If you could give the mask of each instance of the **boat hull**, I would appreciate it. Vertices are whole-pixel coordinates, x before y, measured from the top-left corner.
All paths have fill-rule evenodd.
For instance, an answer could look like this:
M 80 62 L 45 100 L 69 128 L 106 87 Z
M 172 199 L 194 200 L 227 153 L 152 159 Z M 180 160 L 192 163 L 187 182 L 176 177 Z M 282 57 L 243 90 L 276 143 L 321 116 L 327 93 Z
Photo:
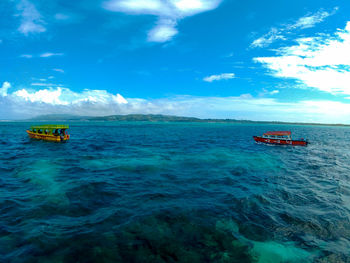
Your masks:
M 34 133 L 28 130 L 25 131 L 28 133 L 29 138 L 44 140 L 49 141 L 60 142 L 69 140 L 70 136 L 68 135 L 64 135 L 64 136 L 62 139 L 60 136 L 50 135 Z
M 278 139 L 274 139 L 264 138 L 260 136 L 253 136 L 254 140 L 257 142 L 269 144 L 280 145 L 284 145 L 301 146 L 307 146 L 308 142 L 304 140 L 290 140 Z

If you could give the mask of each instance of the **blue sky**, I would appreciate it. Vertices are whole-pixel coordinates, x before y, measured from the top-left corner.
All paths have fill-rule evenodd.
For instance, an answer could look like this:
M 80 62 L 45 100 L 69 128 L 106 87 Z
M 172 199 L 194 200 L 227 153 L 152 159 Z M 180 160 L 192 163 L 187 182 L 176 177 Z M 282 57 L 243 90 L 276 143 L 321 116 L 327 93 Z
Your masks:
M 0 119 L 13 119 L 26 118 L 42 114 L 106 115 L 136 113 L 155 113 L 212 118 L 234 118 L 239 119 L 342 123 L 350 123 L 350 2 L 335 0 L 285 1 L 189 0 L 91 0 L 87 1 L 49 0 L 1 0 L 0 5 L 2 12 L 0 19 Z

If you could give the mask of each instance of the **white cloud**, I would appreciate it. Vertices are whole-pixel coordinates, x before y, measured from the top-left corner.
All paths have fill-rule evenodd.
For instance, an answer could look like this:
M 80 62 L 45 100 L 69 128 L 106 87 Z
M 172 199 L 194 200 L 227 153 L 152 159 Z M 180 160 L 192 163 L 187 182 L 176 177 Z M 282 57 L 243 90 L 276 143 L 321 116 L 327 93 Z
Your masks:
M 116 94 L 118 95 L 112 97 L 114 101 L 120 104 L 127 104 L 128 102 L 124 97 L 119 94 Z
M 173 36 L 175 36 L 178 32 L 175 26 L 176 24 L 175 22 L 171 20 L 166 20 L 168 21 L 161 20 L 158 24 L 158 25 L 148 32 L 148 41 L 153 42 L 165 42 L 171 40 Z
M 30 54 L 23 54 L 19 56 L 22 58 L 31 58 L 34 56 Z
M 259 93 L 260 98 L 261 97 L 265 97 L 267 95 L 274 95 L 279 93 L 279 90 L 274 90 L 270 91 L 264 88 L 263 87 L 262 92 Z
M 57 113 L 78 115 L 101 116 L 120 113 L 121 112 L 127 112 L 129 103 L 124 97 L 119 94 L 114 95 L 104 90 L 90 90 L 86 89 L 81 92 L 74 92 L 69 89 L 61 87 L 51 88 L 46 88 L 35 90 L 23 88 L 10 94 L 6 93 L 10 83 L 3 85 L 7 88 L 0 90 L 0 118 L 20 119 L 27 118 L 42 114 L 57 114 Z
M 350 104 L 325 100 L 317 101 L 307 100 L 296 102 L 281 102 L 272 98 L 254 98 L 249 94 L 245 94 L 235 97 L 205 97 L 183 96 L 150 100 L 134 98 L 125 99 L 119 94 L 114 95 L 104 90 L 84 90 L 81 92 L 74 92 L 66 88 L 46 88 L 38 90 L 21 89 L 11 93 L 7 93 L 7 89 L 12 85 L 6 82 L 0 90 L 0 119 L 9 118 L 16 119 L 20 119 L 32 117 L 42 114 L 68 114 L 86 116 L 103 116 L 117 114 L 130 114 L 134 113 L 151 114 L 162 114 L 184 116 L 190 116 L 204 118 L 228 118 L 275 121 L 292 121 L 334 123 L 350 122 Z
M 8 82 L 4 82 L 1 88 L 0 89 L 0 96 L 4 96 L 3 97 L 7 96 L 8 89 L 11 88 L 11 84 Z
M 32 85 L 30 86 L 34 86 L 47 87 L 58 87 L 62 86 L 62 85 L 50 83 L 45 83 L 35 82 L 30 84 Z M 42 79 L 39 81 L 47 81 L 43 79 Z
M 115 102 L 121 104 L 127 104 L 128 102 L 119 94 L 115 95 L 111 94 L 104 90 L 91 90 L 85 89 L 80 93 L 74 92 L 69 89 L 61 87 L 57 87 L 55 88 L 51 88 L 43 89 L 36 91 L 31 91 L 26 89 L 22 89 L 14 92 L 10 95 L 13 96 L 11 97 L 24 99 L 25 101 L 36 102 L 41 102 L 50 104 L 55 105 L 65 105 L 78 104 L 82 102 L 105 103 L 111 102 Z M 36 86 L 57 86 L 55 85 L 41 83 L 44 85 L 33 85 Z
M 339 123 L 350 122 L 350 104 L 333 101 L 322 100 L 318 101 L 307 100 L 296 102 L 281 102 L 272 98 L 257 98 L 253 97 L 249 94 L 233 97 L 205 97 L 181 96 L 149 100 L 136 98 L 125 98 L 119 94 L 114 95 L 104 90 L 84 90 L 80 92 L 75 92 L 65 88 L 46 88 L 38 90 L 25 89 L 25 88 L 9 93 L 8 90 L 11 86 L 9 82 L 5 82 L 0 90 L 0 119 L 8 118 L 17 119 L 29 118 L 42 114 L 68 114 L 86 116 L 103 116 L 117 114 L 130 114 L 134 113 L 149 114 L 162 114 L 184 116 L 190 116 L 204 118 L 228 118 L 275 121 L 292 121 L 332 123 Z
M 324 11 L 321 10 L 312 15 L 307 15 L 298 19 L 295 24 L 292 24 L 287 26 L 287 30 L 298 29 L 298 28 L 303 29 L 314 27 L 317 24 L 322 22 L 328 17 L 334 14 L 338 10 L 337 6 L 331 13 Z
M 51 70 L 58 72 L 63 73 L 64 73 L 64 70 L 63 69 L 55 68 Z
M 248 94 L 244 94 L 236 97 L 200 97 L 186 96 L 153 100 L 132 99 L 128 98 L 129 104 L 127 110 L 122 111 L 124 114 L 129 113 L 163 114 L 183 116 L 190 116 L 202 118 L 229 118 L 251 120 L 280 121 L 305 122 L 334 123 L 339 123 L 350 122 L 350 104 L 332 101 L 323 100 L 319 101 L 306 100 L 297 102 L 281 102 L 272 98 L 255 98 Z
M 28 35 L 32 33 L 41 33 L 46 31 L 46 29 L 44 26 L 44 22 L 41 15 L 37 10 L 34 4 L 27 0 L 21 0 L 19 4 L 17 6 L 18 11 L 20 11 L 21 20 L 21 24 L 18 29 L 18 31 L 25 35 Z
M 24 54 L 20 55 L 21 58 L 30 58 L 37 57 L 46 58 L 54 56 L 63 56 L 64 54 L 65 53 L 60 53 L 44 52 L 46 53 L 41 53 L 40 55 Z
M 128 14 L 141 15 L 151 15 L 159 17 L 156 27 L 152 29 L 148 32 L 148 41 L 155 42 L 165 42 L 170 40 L 179 32 L 176 28 L 177 22 L 183 18 L 214 9 L 219 5 L 222 0 L 110 0 L 103 3 L 103 8 L 116 12 L 123 12 Z
M 297 39 L 297 45 L 281 48 L 277 50 L 277 56 L 271 57 L 260 57 L 253 59 L 257 62 L 261 63 L 270 70 L 273 76 L 283 78 L 291 78 L 296 80 L 307 87 L 316 89 L 333 94 L 350 94 L 350 56 L 345 55 L 350 53 L 350 22 L 348 22 L 344 30 L 339 30 L 333 35 L 323 35 L 307 38 Z
M 55 53 L 48 52 L 40 54 L 40 57 L 47 58 L 47 57 L 58 56 L 62 56 L 65 54 L 61 53 Z
M 251 43 L 250 47 L 254 48 L 258 47 L 260 48 L 268 46 L 277 40 L 285 40 L 287 39 L 285 35 L 291 33 L 291 31 L 298 29 L 304 29 L 313 27 L 317 24 L 322 22 L 328 17 L 334 14 L 339 8 L 334 8 L 332 12 L 327 12 L 321 10 L 313 14 L 309 14 L 305 16 L 300 18 L 292 24 L 285 24 L 278 28 L 272 27 L 269 32 L 262 36 L 256 39 Z
M 234 73 L 223 73 L 218 75 L 214 75 L 208 76 L 203 78 L 204 81 L 208 82 L 212 82 L 217 80 L 221 80 L 232 79 L 236 76 L 235 75 Z
M 41 102 L 49 104 L 58 105 L 67 105 L 68 103 L 64 101 L 60 100 L 60 95 L 61 97 L 62 92 L 61 88 L 57 88 L 56 90 L 49 90 L 47 89 L 41 90 L 34 92 L 29 92 L 25 89 L 22 89 L 17 91 L 12 94 L 12 96 L 20 98 L 26 100 L 24 101 L 37 102 Z
M 257 39 L 252 42 L 251 47 L 265 47 L 269 45 L 277 40 L 286 40 L 286 39 L 282 34 L 281 30 L 280 30 L 276 28 L 271 28 L 271 29 L 268 33 Z

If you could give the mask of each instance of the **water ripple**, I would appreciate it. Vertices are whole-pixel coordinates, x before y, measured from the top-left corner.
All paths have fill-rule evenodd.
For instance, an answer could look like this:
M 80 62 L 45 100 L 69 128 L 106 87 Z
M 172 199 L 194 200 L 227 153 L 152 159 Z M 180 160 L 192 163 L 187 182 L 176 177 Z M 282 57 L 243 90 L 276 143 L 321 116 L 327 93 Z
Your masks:
M 30 140 L 24 132 L 31 123 L 0 123 L 0 188 L 0 262 L 243 262 L 350 262 L 350 214 L 350 140 L 343 140 L 350 137 L 348 128 L 336 127 L 258 125 L 178 123 L 76 123 L 71 123 L 71 141 L 62 144 Z M 271 147 L 253 142 L 252 136 L 260 134 L 267 130 L 292 130 L 296 137 L 307 137 L 311 142 L 308 147 Z

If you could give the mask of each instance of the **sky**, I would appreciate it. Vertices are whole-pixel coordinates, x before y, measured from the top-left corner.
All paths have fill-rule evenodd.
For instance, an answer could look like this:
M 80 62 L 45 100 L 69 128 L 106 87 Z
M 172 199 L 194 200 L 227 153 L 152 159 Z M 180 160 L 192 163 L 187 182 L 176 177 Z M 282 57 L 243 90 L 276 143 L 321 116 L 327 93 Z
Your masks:
M 350 2 L 334 0 L 283 1 L 277 0 L 249 0 L 118 0 L 0 0 L 0 119 L 23 119 L 45 114 L 66 114 L 88 116 L 102 116 L 118 114 L 161 114 L 207 118 L 225 118 L 272 121 L 339 123 L 350 123 Z

